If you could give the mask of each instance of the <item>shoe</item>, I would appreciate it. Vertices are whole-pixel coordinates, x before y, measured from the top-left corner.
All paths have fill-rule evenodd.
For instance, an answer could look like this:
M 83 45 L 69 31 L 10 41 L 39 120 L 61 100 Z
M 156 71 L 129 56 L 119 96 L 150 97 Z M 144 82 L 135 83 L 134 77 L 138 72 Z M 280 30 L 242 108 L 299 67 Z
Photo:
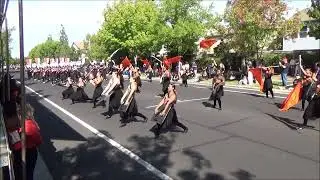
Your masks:
M 183 133 L 187 133 L 188 132 L 188 128 L 186 127 L 183 132 Z
M 106 119 L 108 119 L 112 117 L 110 115 L 106 115 Z
M 95 105 L 91 108 L 95 109 L 97 107 Z
M 144 118 L 144 122 L 145 124 L 148 120 L 148 118 Z
M 221 111 L 222 109 L 223 108 L 219 107 L 218 110 Z

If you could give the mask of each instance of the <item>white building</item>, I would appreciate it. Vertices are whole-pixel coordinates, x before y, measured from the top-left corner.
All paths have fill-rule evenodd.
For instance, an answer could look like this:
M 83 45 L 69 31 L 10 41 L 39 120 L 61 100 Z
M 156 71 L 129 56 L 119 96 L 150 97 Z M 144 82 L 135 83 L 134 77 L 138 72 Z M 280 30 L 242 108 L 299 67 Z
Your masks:
M 320 51 L 320 39 L 316 40 L 314 37 L 310 37 L 308 33 L 309 31 L 308 23 L 311 23 L 315 20 L 311 18 L 310 18 L 307 13 L 308 10 L 306 9 L 299 12 L 301 13 L 300 18 L 304 25 L 300 32 L 298 34 L 297 32 L 296 38 L 292 39 L 283 39 L 283 51 L 288 51 L 292 52 L 299 51 Z

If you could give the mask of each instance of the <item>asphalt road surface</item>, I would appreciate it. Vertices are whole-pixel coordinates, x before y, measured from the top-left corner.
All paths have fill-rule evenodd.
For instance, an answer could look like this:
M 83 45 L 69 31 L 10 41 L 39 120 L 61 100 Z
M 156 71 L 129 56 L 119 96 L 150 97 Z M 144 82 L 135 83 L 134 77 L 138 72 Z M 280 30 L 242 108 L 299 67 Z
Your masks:
M 300 131 L 293 130 L 291 124 L 302 123 L 302 113 L 299 109 L 301 105 L 285 113 L 279 111 L 277 105 L 281 103 L 285 95 L 277 94 L 277 99 L 267 99 L 260 96 L 258 92 L 246 90 L 226 89 L 225 95 L 222 99 L 223 103 L 222 111 L 205 106 L 205 102 L 211 91 L 205 87 L 178 87 L 178 101 L 176 108 L 179 119 L 182 123 L 189 127 L 189 131 L 186 135 L 178 127 L 162 133 L 159 139 L 154 139 L 154 135 L 150 130 L 156 123 L 149 121 L 145 123 L 137 121 L 129 123 L 125 127 L 120 127 L 120 116 L 116 115 L 109 119 L 100 114 L 107 110 L 101 107 L 92 110 L 92 103 L 80 103 L 72 105 L 70 100 L 61 100 L 61 93 L 66 87 L 53 86 L 28 79 L 26 83 L 27 101 L 35 107 L 37 120 L 40 126 L 44 141 L 40 148 L 40 152 L 53 178 L 57 180 L 83 179 L 88 180 L 118 180 L 122 179 L 139 180 L 161 179 L 161 175 L 165 174 L 173 179 L 190 180 L 213 180 L 236 179 L 240 180 L 263 179 L 319 179 L 319 119 L 308 123 L 316 128 Z M 135 95 L 141 113 L 151 118 L 155 106 L 161 99 L 155 96 L 160 93 L 161 89 L 159 82 L 143 82 L 142 93 Z M 85 90 L 90 97 L 93 92 L 93 87 L 89 84 Z M 109 138 L 122 145 L 120 148 L 117 144 L 107 142 Z M 93 132 L 92 128 L 99 131 L 98 135 Z M 88 124 L 81 123 L 80 120 Z

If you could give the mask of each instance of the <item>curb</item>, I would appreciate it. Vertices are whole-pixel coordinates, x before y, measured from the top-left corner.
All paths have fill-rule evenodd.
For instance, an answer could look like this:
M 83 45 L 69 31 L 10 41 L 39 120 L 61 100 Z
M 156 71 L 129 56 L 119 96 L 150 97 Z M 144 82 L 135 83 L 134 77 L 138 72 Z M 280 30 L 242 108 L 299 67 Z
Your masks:
M 251 87 L 240 87 L 237 85 L 225 85 L 226 88 L 235 89 L 247 90 L 260 92 L 261 91 L 257 88 Z M 211 87 L 210 85 L 199 82 L 188 82 L 189 85 L 192 85 L 206 87 Z M 290 90 L 283 90 L 277 89 L 273 89 L 274 92 L 280 94 L 286 94 L 286 96 L 289 92 L 290 94 Z M 147 81 L 148 79 L 145 77 L 141 77 L 141 80 Z M 156 81 L 160 81 L 160 79 L 158 78 L 153 78 L 152 80 Z M 181 84 L 181 82 L 180 81 L 176 81 L 176 82 L 173 83 L 175 84 Z

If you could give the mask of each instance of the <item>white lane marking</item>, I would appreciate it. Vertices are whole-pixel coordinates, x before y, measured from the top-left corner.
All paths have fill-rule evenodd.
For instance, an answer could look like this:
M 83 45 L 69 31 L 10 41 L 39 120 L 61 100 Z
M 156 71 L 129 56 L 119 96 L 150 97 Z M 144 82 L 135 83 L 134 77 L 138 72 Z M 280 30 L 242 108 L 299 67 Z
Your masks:
M 265 96 L 264 94 L 252 93 L 240 91 L 229 90 L 225 90 L 223 91 L 237 93 L 242 94 L 255 95 L 263 97 Z M 177 103 L 189 102 L 203 100 L 210 98 L 208 97 L 204 98 L 192 99 L 181 100 L 178 100 Z M 158 105 L 153 105 L 145 107 L 147 109 L 153 108 L 157 106 Z M 274 96 L 274 98 L 282 99 L 287 97 L 279 96 Z M 198 88 L 197 86 L 196 88 Z
M 95 134 L 99 137 L 103 139 L 114 147 L 121 151 L 123 153 L 129 156 L 129 157 L 137 162 L 146 168 L 146 169 L 154 174 L 161 179 L 166 180 L 172 180 L 172 178 L 167 175 L 163 173 L 152 165 L 142 159 L 138 156 L 115 141 L 109 138 L 105 135 L 93 127 L 77 117 L 58 105 L 37 92 L 31 88 L 27 86 L 25 86 L 28 90 L 37 95 L 50 104 L 62 112 L 67 115 L 72 119 Z

